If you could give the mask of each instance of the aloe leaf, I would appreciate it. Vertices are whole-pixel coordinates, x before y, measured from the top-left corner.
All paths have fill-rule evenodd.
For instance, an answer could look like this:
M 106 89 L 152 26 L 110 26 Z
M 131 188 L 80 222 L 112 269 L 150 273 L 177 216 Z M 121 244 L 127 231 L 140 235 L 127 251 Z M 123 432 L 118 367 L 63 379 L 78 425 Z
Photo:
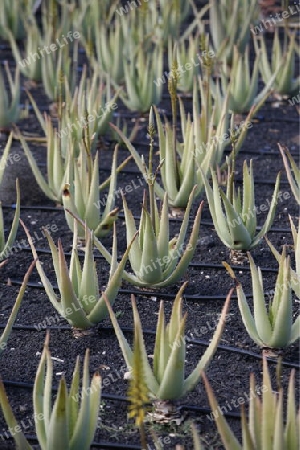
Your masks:
M 123 356 L 127 366 L 128 370 L 131 370 L 132 365 L 133 361 L 133 352 L 130 347 L 127 340 L 124 335 L 120 327 L 116 317 L 113 311 L 109 301 L 104 294 L 103 297 L 105 301 L 110 317 L 113 326 L 115 331 L 116 336 L 118 340 Z
M 34 157 L 31 152 L 25 140 L 21 134 L 19 134 L 19 138 L 22 145 L 30 166 L 37 182 L 42 191 L 43 191 L 48 198 L 56 202 L 59 202 L 59 200 L 55 194 L 49 186 L 49 184 L 45 179 L 37 165 L 37 164 Z
M 0 337 L 0 355 L 6 344 L 10 334 L 17 315 L 27 286 L 28 280 L 32 272 L 36 262 L 34 261 L 33 261 L 30 266 L 25 275 L 20 289 L 14 305 L 12 310 L 2 334 Z
M 170 353 L 170 349 L 168 347 L 168 342 L 166 334 L 165 323 L 165 318 L 163 301 L 161 301 L 160 306 L 156 330 L 156 336 L 154 349 L 153 364 L 153 371 L 158 382 L 160 384 L 163 377 L 168 358 Z
M 251 248 L 253 248 L 257 245 L 264 235 L 268 232 L 272 225 L 274 219 L 277 200 L 280 182 L 280 172 L 277 176 L 274 190 L 270 207 L 266 220 L 261 230 L 258 234 L 253 241 L 251 245 Z
M 232 288 L 229 292 L 221 312 L 220 318 L 213 336 L 208 347 L 202 356 L 196 367 L 184 382 L 183 391 L 183 395 L 187 394 L 197 383 L 201 375 L 201 372 L 206 368 L 216 351 L 222 335 L 225 326 L 226 320 L 226 316 L 228 312 L 230 303 L 231 296 L 233 292 L 234 288 Z
M 105 292 L 98 301 L 90 313 L 87 318 L 90 322 L 95 324 L 100 322 L 107 314 L 107 309 L 106 305 L 107 301 L 112 305 L 113 305 L 119 290 L 122 281 L 122 277 L 125 265 L 126 264 L 131 247 L 136 237 L 136 234 L 132 239 L 127 248 L 121 260 L 116 269 L 112 275 L 109 279 Z
M 275 322 L 271 341 L 269 345 L 278 348 L 287 346 L 291 338 L 292 320 L 292 303 L 291 288 L 289 284 L 290 282 L 290 269 L 289 264 L 284 270 L 285 272 L 283 280 L 284 282 L 281 287 L 283 290 L 281 294 L 280 302 L 278 310 L 275 316 Z M 290 264 L 288 259 L 283 263 Z
M 291 450 L 298 450 L 299 446 L 299 426 L 297 423 L 297 416 L 295 400 L 295 368 L 291 371 L 288 388 L 287 413 L 286 426 L 284 436 L 285 434 L 285 440 L 287 448 Z
M 60 381 L 57 396 L 53 408 L 47 432 L 47 443 L 46 450 L 50 450 L 54 449 L 60 450 L 64 450 L 69 448 L 69 440 L 68 407 L 68 401 L 66 381 L 63 377 Z
M 160 217 L 160 221 L 159 232 L 157 238 L 157 244 L 158 254 L 161 260 L 165 255 L 168 255 L 169 245 L 169 228 L 168 205 L 168 198 L 167 193 L 165 193 L 163 203 L 162 209 Z
M 276 408 L 277 400 L 273 393 L 272 388 L 270 376 L 268 369 L 266 357 L 263 360 L 263 385 L 265 389 L 263 393 L 262 404 L 262 448 L 268 450 L 272 450 L 273 446 L 273 438 L 275 431 L 275 426 L 274 428 L 275 420 Z
M 201 219 L 201 215 L 202 209 L 204 205 L 204 202 L 201 202 L 196 215 L 193 226 L 189 241 L 182 255 L 181 256 L 177 266 L 171 273 L 170 270 L 170 266 L 163 274 L 164 280 L 156 286 L 162 287 L 173 284 L 183 276 L 187 269 L 189 264 L 192 259 L 196 249 L 198 238 L 199 240 L 199 231 Z M 170 273 L 169 277 L 166 275 Z
M 35 414 L 35 424 L 38 440 L 43 450 L 47 450 L 47 435 L 50 417 L 51 405 L 51 387 L 53 370 L 52 369 L 52 361 L 48 351 L 49 339 L 49 332 L 47 332 L 43 350 L 38 368 L 36 374 L 33 392 L 33 403 Z M 45 375 L 46 363 L 47 365 L 47 377 L 45 381 Z M 38 420 L 39 415 L 42 415 L 43 420 Z
M 182 396 L 182 394 L 184 383 L 185 359 L 185 351 L 184 334 L 186 318 L 186 314 L 182 319 L 175 338 L 174 343 L 165 368 L 164 374 L 157 393 L 157 398 L 164 400 L 174 400 Z
M 149 213 L 145 211 L 145 232 L 143 242 L 143 249 L 142 253 L 141 266 L 137 277 L 149 284 L 156 284 L 162 280 L 162 270 L 159 264 L 157 264 L 157 260 L 159 255 L 158 252 L 156 238 Z M 148 270 L 150 267 L 150 271 Z
M 61 282 L 59 288 L 60 288 L 62 309 L 62 316 L 74 327 L 83 329 L 88 328 L 92 325 L 88 320 L 86 315 L 74 291 L 72 283 L 69 276 L 68 269 L 63 250 L 60 240 L 58 243 L 59 264 L 61 275 Z
M 137 232 L 134 219 L 132 213 L 128 207 L 127 202 L 125 196 L 122 196 L 124 213 L 125 217 L 126 227 L 127 243 L 131 241 L 133 237 Z M 141 266 L 142 253 L 139 245 L 138 240 L 135 240 L 132 245 L 131 251 L 129 255 L 130 262 L 132 268 L 135 273 L 139 271 Z
M 91 229 L 95 230 L 99 224 L 100 218 L 100 211 L 98 207 L 97 208 L 99 197 L 99 172 L 98 154 L 97 152 L 93 164 L 93 170 L 91 176 L 91 180 L 88 184 L 88 194 L 86 203 L 85 208 L 85 215 L 84 217 L 86 221 Z
M 71 440 L 76 424 L 78 416 L 79 406 L 79 395 L 80 373 L 80 360 L 79 355 L 76 360 L 75 368 L 73 372 L 72 381 L 69 392 L 68 397 L 69 422 L 69 440 Z
M 90 393 L 88 390 L 90 389 L 89 384 L 89 350 L 86 350 L 82 382 L 82 388 L 81 403 L 75 427 L 70 443 L 68 441 L 68 447 L 71 450 L 77 450 L 86 449 L 90 446 L 90 442 L 88 442 L 88 436 L 87 431 L 89 428 L 90 414 Z M 94 423 L 94 416 L 93 418 L 92 418 Z
M 7 143 L 3 151 L 0 162 L 0 185 L 1 185 L 7 162 L 7 160 L 11 146 L 12 143 L 13 133 L 10 133 Z
M 13 221 L 11 227 L 11 229 L 7 238 L 7 240 L 0 254 L 0 260 L 2 259 L 5 254 L 6 256 L 6 252 L 10 251 L 14 243 L 18 228 L 20 216 L 20 193 L 19 182 L 17 178 L 16 180 L 16 191 L 17 195 L 16 208 Z M 1 205 L 0 203 L 1 214 L 2 216 L 2 210 Z M 3 219 L 1 216 L 2 222 L 3 224 Z M 1 240 L 3 239 L 4 235 L 3 235 Z
M 10 429 L 14 430 L 18 427 L 20 427 L 17 422 L 10 405 L 5 391 L 4 384 L 0 378 L 0 403 L 6 423 Z M 22 431 L 14 433 L 14 438 L 17 450 L 32 450 L 32 448 L 29 444 L 24 435 Z
M 237 440 L 230 428 L 226 420 L 223 415 L 224 414 L 219 414 L 218 409 L 219 406 L 215 397 L 212 389 L 204 372 L 202 372 L 202 376 L 209 401 L 211 409 L 218 416 L 215 419 L 218 429 L 218 430 L 226 449 L 229 450 L 242 450 L 242 447 Z
M 80 286 L 79 291 L 79 300 L 84 310 L 87 315 L 93 310 L 95 304 L 98 300 L 99 296 L 99 292 L 98 279 L 93 256 L 93 233 L 86 232 L 86 246 L 85 255 Z
M 237 289 L 238 301 L 239 307 L 243 322 L 249 335 L 254 341 L 258 346 L 262 347 L 267 343 L 264 343 L 258 334 L 255 321 L 253 317 L 248 304 L 241 285 L 238 285 Z
M 288 345 L 289 343 L 289 345 L 293 343 L 298 339 L 300 338 L 300 317 L 299 315 L 293 324 L 291 328 L 291 334 L 290 339 Z
M 36 260 L 36 267 L 46 292 L 49 298 L 49 299 L 54 307 L 58 312 L 61 316 L 63 313 L 63 309 L 61 303 L 56 295 L 51 283 L 47 277 L 40 262 L 38 258 L 38 255 L 34 246 L 33 243 L 32 239 L 27 228 L 21 219 L 20 218 L 20 223 L 21 223 L 27 236 L 29 245 L 30 245 L 34 259 Z
M 265 301 L 263 285 L 260 268 L 257 269 L 251 256 L 248 252 L 248 256 L 250 264 L 252 283 L 253 294 L 254 314 L 253 312 L 256 331 L 261 340 L 267 344 L 270 342 L 272 335 L 272 328 L 270 322 L 269 316 L 267 310 Z

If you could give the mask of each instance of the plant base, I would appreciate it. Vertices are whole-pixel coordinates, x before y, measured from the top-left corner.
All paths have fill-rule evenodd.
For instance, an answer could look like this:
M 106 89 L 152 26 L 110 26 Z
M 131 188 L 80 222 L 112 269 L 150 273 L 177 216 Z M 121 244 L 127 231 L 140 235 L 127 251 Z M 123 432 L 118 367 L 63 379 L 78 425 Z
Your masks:
M 232 264 L 239 265 L 244 265 L 245 262 L 248 262 L 247 252 L 244 250 L 239 250 L 231 249 L 230 252 L 230 260 Z
M 176 217 L 183 218 L 185 213 L 185 209 L 183 208 L 179 208 L 171 207 L 170 210 L 171 208 L 171 213 L 169 215 L 172 219 L 172 217 Z
M 154 407 L 152 412 L 148 412 L 147 416 L 150 421 L 162 424 L 169 424 L 173 422 L 177 425 L 180 425 L 185 419 L 186 414 L 180 411 L 178 407 L 172 401 L 164 400 L 155 400 L 153 403 L 153 407 Z

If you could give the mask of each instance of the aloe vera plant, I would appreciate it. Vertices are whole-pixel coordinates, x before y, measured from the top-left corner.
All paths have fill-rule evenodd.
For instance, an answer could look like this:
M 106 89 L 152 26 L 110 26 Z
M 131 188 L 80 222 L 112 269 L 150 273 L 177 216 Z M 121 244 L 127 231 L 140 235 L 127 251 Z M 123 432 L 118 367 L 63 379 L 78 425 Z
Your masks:
M 111 230 L 114 223 L 117 219 L 118 208 L 115 208 L 115 199 L 117 172 L 117 146 L 114 153 L 110 179 L 109 184 L 109 192 L 105 203 L 105 208 L 101 212 L 101 205 L 99 183 L 99 157 L 97 152 L 93 162 L 91 154 L 91 146 L 88 138 L 84 138 L 82 143 L 79 144 L 80 148 L 80 154 L 77 162 L 73 166 L 74 169 L 73 176 L 63 188 L 62 202 L 65 209 L 70 211 L 76 216 L 83 220 L 90 229 L 94 231 L 95 236 L 100 237 L 107 235 Z M 65 215 L 69 228 L 73 231 L 73 219 L 66 210 Z M 78 234 L 80 238 L 84 238 L 85 234 L 84 226 L 79 225 Z
M 240 53 L 243 54 L 247 45 L 250 40 L 250 26 L 256 19 L 258 10 L 257 1 L 255 0 L 210 0 L 209 19 L 209 26 L 212 39 L 213 47 L 218 58 L 223 56 L 228 64 L 231 64 L 234 50 L 234 46 L 237 46 Z
M 157 43 L 153 49 L 145 54 L 145 52 L 142 46 L 136 50 L 135 54 L 128 60 L 123 57 L 124 71 L 125 89 L 126 93 L 120 92 L 120 97 L 126 106 L 133 111 L 145 112 L 149 111 L 152 105 L 157 105 L 161 100 L 163 84 L 158 83 L 154 83 L 154 80 L 162 77 L 163 69 L 163 47 Z
M 224 328 L 226 315 L 228 310 L 233 289 L 229 293 L 221 313 L 220 318 L 213 336 L 208 347 L 195 368 L 186 379 L 185 376 L 185 361 L 186 355 L 185 330 L 185 325 L 188 314 L 182 315 L 182 295 L 185 287 L 185 283 L 177 294 L 173 304 L 171 317 L 169 323 L 165 324 L 164 303 L 161 300 L 156 331 L 156 337 L 154 349 L 153 364 L 153 369 L 149 363 L 143 337 L 143 330 L 133 294 L 131 299 L 133 312 L 135 334 L 138 338 L 140 343 L 140 358 L 143 362 L 145 378 L 150 396 L 155 400 L 174 401 L 181 398 L 192 390 L 198 382 L 202 371 L 207 367 L 216 350 Z M 113 326 L 128 369 L 134 373 L 134 354 L 127 341 L 119 325 L 115 315 L 108 301 L 107 305 Z
M 243 171 L 243 199 L 239 187 L 236 192 L 234 180 L 234 164 L 229 165 L 226 193 L 219 187 L 216 172 L 211 170 L 213 185 L 213 189 L 203 173 L 203 179 L 210 211 L 216 232 L 223 243 L 229 248 L 233 250 L 249 250 L 257 246 L 263 237 L 269 230 L 272 224 L 274 218 L 280 180 L 280 172 L 277 176 L 271 203 L 266 220 L 258 234 L 256 230 L 257 224 L 257 210 L 255 205 L 254 186 L 254 181 L 252 165 L 252 160 L 250 160 L 250 168 L 244 160 Z
M 267 81 L 265 86 L 258 95 L 258 86 L 259 66 L 262 55 L 259 52 L 255 60 L 252 73 L 250 69 L 249 46 L 247 46 L 245 52 L 241 54 L 238 51 L 236 46 L 234 50 L 232 65 L 230 72 L 230 78 L 227 82 L 227 77 L 224 70 L 221 71 L 221 83 L 223 94 L 221 94 L 225 101 L 225 97 L 228 91 L 228 107 L 233 113 L 240 114 L 249 112 L 255 106 L 265 101 L 270 92 L 276 76 L 274 73 Z M 218 91 L 215 87 L 212 91 L 214 96 L 218 96 Z
M 3 351 L 7 345 L 7 339 L 8 341 L 13 326 L 20 308 L 22 300 L 24 296 L 28 281 L 31 274 L 35 265 L 35 261 L 33 261 L 24 277 L 22 284 L 15 302 L 10 315 L 7 321 L 7 323 L 0 337 L 0 356 Z M 0 267 L 6 262 L 4 261 L 0 264 Z
M 223 263 L 231 275 L 237 282 L 237 288 L 238 302 L 243 322 L 249 335 L 259 347 L 280 348 L 286 347 L 296 341 L 300 336 L 300 317 L 299 315 L 293 324 L 293 304 L 291 290 L 291 278 L 290 257 L 286 257 L 286 251 L 284 247 L 279 264 L 279 268 L 275 286 L 273 298 L 270 302 L 268 310 L 265 297 L 261 270 L 255 266 L 254 262 L 249 252 L 248 253 L 250 264 L 253 294 L 253 305 L 254 311 L 252 315 L 241 284 L 237 281 L 233 272 L 227 264 Z
M 15 74 L 15 78 L 13 79 L 12 75 L 7 62 L 5 62 L 4 65 L 5 72 L 8 80 L 9 88 L 10 93 L 8 94 L 5 84 L 4 78 L 1 68 L 0 71 L 0 129 L 4 129 L 17 122 L 19 118 L 20 112 L 20 71 L 19 67 L 16 67 Z
M 75 221 L 73 239 L 73 244 L 70 264 L 68 268 L 60 239 L 57 247 L 48 231 L 44 230 L 49 244 L 60 296 L 55 294 L 53 286 L 46 275 L 42 265 L 38 259 L 36 265 L 43 285 L 51 303 L 59 314 L 69 322 L 71 326 L 80 329 L 87 329 L 96 325 L 107 316 L 107 308 L 104 299 L 104 294 L 111 304 L 113 304 L 118 293 L 119 288 L 121 284 L 123 270 L 127 260 L 130 249 L 132 243 L 130 243 L 119 264 L 117 262 L 117 245 L 116 230 L 114 230 L 113 243 L 113 255 L 110 267 L 109 279 L 104 293 L 99 296 L 99 290 L 98 277 L 93 256 L 93 234 L 86 229 L 85 240 L 86 238 L 86 251 L 82 268 L 79 260 L 77 248 L 77 242 L 78 238 L 76 222 Z M 33 255 L 37 260 L 37 253 L 31 237 L 28 230 L 22 221 L 21 221 L 28 238 Z
M 243 404 L 241 412 L 242 415 L 241 422 L 243 441 L 242 446 L 231 429 L 225 418 L 222 414 L 218 414 L 215 419 L 219 434 L 221 437 L 225 450 L 248 450 L 250 449 L 263 450 L 267 449 L 272 450 L 297 450 L 299 446 L 300 429 L 299 425 L 300 411 L 297 412 L 295 398 L 296 400 L 295 387 L 295 370 L 293 369 L 290 375 L 287 393 L 286 419 L 283 418 L 284 411 L 283 400 L 284 393 L 282 387 L 279 388 L 279 393 L 274 392 L 272 386 L 266 357 L 264 355 L 263 362 L 263 378 L 262 395 L 261 400 L 258 396 L 252 395 L 255 391 L 255 377 L 253 373 L 250 376 L 249 407 L 248 421 Z M 213 412 L 218 412 L 220 407 L 207 378 L 204 372 L 202 375 L 211 408 Z
M 291 269 L 291 286 L 293 291 L 294 291 L 298 298 L 300 298 L 300 231 L 299 233 L 300 227 L 300 218 L 298 224 L 298 233 L 290 215 L 289 218 L 290 222 L 295 254 L 295 270 Z M 266 237 L 266 240 L 270 248 L 278 263 L 280 263 L 282 257 L 276 249 Z
M 287 148 L 287 147 L 278 144 L 283 160 L 284 165 L 289 183 L 294 196 L 298 204 L 300 205 L 300 170 L 292 156 Z
M 278 94 L 286 96 L 292 96 L 298 93 L 300 85 L 300 75 L 295 79 L 296 49 L 296 34 L 294 33 L 285 35 L 283 46 L 282 47 L 279 38 L 279 30 L 276 26 L 275 30 L 270 62 L 269 60 L 267 48 L 264 36 L 256 36 L 254 42 L 257 53 L 261 51 L 262 55 L 260 62 L 260 71 L 263 79 L 266 84 L 275 72 L 277 73 L 275 77 L 273 88 Z
M 86 350 L 83 366 L 82 386 L 80 391 L 80 359 L 77 357 L 69 393 L 64 376 L 60 379 L 57 395 L 53 405 L 51 398 L 52 394 L 53 364 L 49 348 L 49 333 L 47 333 L 41 358 L 36 374 L 33 393 L 34 414 L 36 433 L 41 450 L 89 450 L 97 427 L 101 395 L 101 376 L 96 371 L 90 382 L 89 377 L 89 350 Z M 24 450 L 33 450 L 24 435 L 14 415 L 6 394 L 3 383 L 0 379 L 0 402 L 6 422 L 11 429 L 19 427 L 20 431 L 13 434 L 17 449 Z

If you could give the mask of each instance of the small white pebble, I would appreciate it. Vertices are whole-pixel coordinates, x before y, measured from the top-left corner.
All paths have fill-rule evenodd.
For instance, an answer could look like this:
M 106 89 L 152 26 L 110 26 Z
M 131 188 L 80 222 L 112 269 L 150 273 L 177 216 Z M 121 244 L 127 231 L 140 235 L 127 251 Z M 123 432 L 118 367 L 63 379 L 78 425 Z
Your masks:
M 103 350 L 102 355 L 105 355 L 106 353 L 106 351 L 104 351 Z
M 205 278 L 208 279 L 211 277 L 208 275 L 206 275 Z

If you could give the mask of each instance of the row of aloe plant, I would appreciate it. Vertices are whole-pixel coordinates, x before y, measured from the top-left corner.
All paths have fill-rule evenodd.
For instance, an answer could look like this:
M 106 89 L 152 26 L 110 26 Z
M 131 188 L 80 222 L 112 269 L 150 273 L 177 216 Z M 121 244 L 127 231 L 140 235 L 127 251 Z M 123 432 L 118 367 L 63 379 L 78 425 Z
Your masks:
M 249 51 L 250 29 L 249 24 L 255 21 L 257 2 L 250 0 L 246 2 L 218 2 L 211 0 L 209 5 L 210 17 L 210 34 L 204 34 L 204 25 L 201 20 L 208 7 L 204 7 L 199 13 L 195 12 L 195 24 L 180 38 L 170 30 L 180 28 L 180 23 L 175 26 L 172 20 L 183 20 L 189 9 L 183 1 L 176 0 L 177 4 L 167 15 L 170 5 L 159 2 L 163 17 L 158 17 L 155 2 L 144 2 L 140 8 L 134 8 L 127 14 L 120 15 L 115 12 L 113 19 L 110 12 L 90 1 L 87 5 L 79 3 L 62 4 L 60 12 L 56 2 L 42 3 L 42 32 L 39 28 L 35 15 L 30 12 L 30 6 L 27 1 L 28 17 L 23 19 L 10 17 L 15 7 L 16 0 L 11 11 L 6 0 L 1 7 L 3 16 L 0 31 L 10 44 L 17 63 L 16 80 L 12 84 L 10 72 L 8 75 L 11 94 L 11 105 L 5 89 L 1 89 L 3 114 L 0 110 L 0 127 L 5 127 L 18 120 L 20 91 L 19 71 L 34 81 L 42 81 L 47 94 L 52 100 L 60 101 L 60 94 L 68 95 L 62 81 L 62 75 L 68 80 L 67 91 L 73 95 L 76 88 L 76 75 L 79 40 L 83 44 L 96 75 L 116 86 L 124 85 L 124 90 L 120 92 L 120 97 L 128 108 L 134 111 L 145 112 L 160 102 L 165 78 L 163 72 L 164 33 L 166 33 L 169 49 L 169 67 L 173 64 L 174 46 L 179 64 L 185 68 L 178 84 L 178 88 L 192 92 L 194 83 L 194 77 L 204 70 L 197 61 L 202 59 L 201 40 L 205 35 L 208 47 L 205 55 L 212 54 L 217 64 L 211 74 L 218 72 L 217 66 L 222 65 L 220 72 L 222 83 L 214 88 L 214 103 L 218 104 L 229 90 L 228 108 L 234 112 L 247 112 L 271 88 L 282 95 L 293 96 L 299 91 L 300 78 L 294 79 L 295 60 L 297 51 L 295 34 L 285 29 L 285 39 L 282 47 L 279 38 L 278 28 L 275 34 L 273 46 L 273 58 L 270 62 L 263 35 L 254 38 L 257 56 L 252 75 L 249 68 Z M 23 55 L 16 40 L 23 33 L 22 29 L 26 31 L 25 50 Z M 259 70 L 266 85 L 261 93 L 257 98 L 257 85 Z M 93 21 L 88 29 L 83 24 L 88 10 Z M 158 24 L 161 20 L 161 25 L 157 25 L 162 34 L 152 33 L 154 23 Z M 250 11 L 244 24 L 240 21 L 245 9 Z M 185 40 L 188 39 L 188 52 L 191 60 L 186 61 Z M 230 41 L 225 37 L 229 28 L 233 30 Z M 214 24 L 218 21 L 223 25 L 219 27 Z M 0 83 L 4 83 L 1 73 Z M 73 57 L 69 55 L 72 47 Z M 228 63 L 231 68 L 228 74 Z M 198 30 L 193 34 L 193 28 Z M 242 82 L 242 96 L 240 86 Z

